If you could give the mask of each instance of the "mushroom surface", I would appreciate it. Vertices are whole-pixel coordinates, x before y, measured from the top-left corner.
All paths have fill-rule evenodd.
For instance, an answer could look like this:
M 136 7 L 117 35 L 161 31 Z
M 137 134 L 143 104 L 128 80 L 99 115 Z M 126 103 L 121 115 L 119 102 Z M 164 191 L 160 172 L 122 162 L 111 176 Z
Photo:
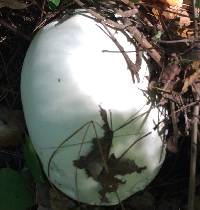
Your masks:
M 133 83 L 131 74 L 127 67 L 127 63 L 112 39 L 105 33 L 102 25 L 91 18 L 81 14 L 76 14 L 67 20 L 52 22 L 39 31 L 34 38 L 29 48 L 24 61 L 21 78 L 21 96 L 26 122 L 30 137 L 48 178 L 55 186 L 68 196 L 81 202 L 94 205 L 115 205 L 137 192 L 144 189 L 157 174 L 165 158 L 165 150 L 159 132 L 160 126 L 154 129 L 159 120 L 159 113 L 157 108 L 153 108 L 148 102 L 143 90 L 147 90 L 148 82 L 148 69 L 144 59 L 139 73 L 140 81 Z M 130 58 L 135 62 L 135 48 L 122 33 L 109 28 L 111 32 L 125 50 Z

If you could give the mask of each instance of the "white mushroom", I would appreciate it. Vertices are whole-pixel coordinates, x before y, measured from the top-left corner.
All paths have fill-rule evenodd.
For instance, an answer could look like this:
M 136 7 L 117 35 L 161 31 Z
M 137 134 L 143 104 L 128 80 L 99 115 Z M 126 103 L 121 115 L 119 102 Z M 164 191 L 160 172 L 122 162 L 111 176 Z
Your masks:
M 165 155 L 162 141 L 157 130 L 153 129 L 158 121 L 158 110 L 147 104 L 147 100 L 141 89 L 146 90 L 148 83 L 146 76 L 148 76 L 148 69 L 144 59 L 139 73 L 141 83 L 133 83 L 131 75 L 124 58 L 115 44 L 101 29 L 102 25 L 81 14 L 77 14 L 67 20 L 52 22 L 37 33 L 30 46 L 24 62 L 21 81 L 21 93 L 26 122 L 31 139 L 41 161 L 45 172 L 51 182 L 59 189 L 70 197 L 85 203 L 99 205 L 114 205 L 146 187 L 157 174 L 163 162 Z M 127 54 L 135 61 L 135 48 L 122 33 L 109 29 L 124 49 L 133 52 Z

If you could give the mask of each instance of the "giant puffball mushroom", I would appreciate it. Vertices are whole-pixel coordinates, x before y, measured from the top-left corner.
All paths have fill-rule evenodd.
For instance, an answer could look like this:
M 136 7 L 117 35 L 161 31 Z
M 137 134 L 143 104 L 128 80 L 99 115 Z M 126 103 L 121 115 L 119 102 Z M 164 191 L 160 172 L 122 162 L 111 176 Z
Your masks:
M 78 201 L 93 205 L 115 205 L 137 192 L 145 188 L 157 174 L 163 162 L 165 155 L 163 143 L 159 134 L 160 125 L 154 129 L 159 119 L 159 110 L 148 104 L 143 90 L 147 90 L 148 80 L 148 69 L 144 59 L 139 74 L 140 82 L 133 83 L 130 71 L 128 70 L 126 61 L 113 41 L 104 31 L 104 27 L 93 19 L 81 14 L 76 14 L 67 20 L 55 21 L 49 24 L 39 31 L 33 40 L 29 48 L 24 61 L 21 79 L 21 93 L 26 122 L 30 137 L 48 178 L 56 187 L 68 196 Z M 111 32 L 126 51 L 132 51 L 127 54 L 135 63 L 135 48 L 122 33 L 109 28 Z

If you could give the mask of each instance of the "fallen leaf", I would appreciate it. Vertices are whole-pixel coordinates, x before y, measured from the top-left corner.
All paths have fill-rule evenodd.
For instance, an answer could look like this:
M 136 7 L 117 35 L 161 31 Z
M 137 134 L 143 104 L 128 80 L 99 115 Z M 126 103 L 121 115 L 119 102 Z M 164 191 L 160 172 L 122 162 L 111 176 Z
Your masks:
M 182 7 L 183 1 L 184 0 L 161 0 L 161 2 L 169 4 L 171 6 L 173 6 Z
M 189 15 L 187 11 L 182 9 L 182 8 L 175 6 L 171 6 L 166 10 L 162 12 L 162 16 L 163 16 L 167 19 L 169 20 L 173 20 L 179 18 L 179 22 L 178 23 L 181 29 L 182 28 L 185 26 L 187 27 L 188 26 L 192 23 L 191 22 Z
M 102 119 L 103 123 L 102 128 L 104 131 L 104 136 L 99 138 L 92 138 L 93 146 L 91 150 L 88 154 L 84 156 L 80 156 L 80 158 L 79 159 L 74 161 L 74 165 L 80 169 L 85 169 L 88 175 L 88 176 L 92 176 L 95 180 L 98 177 L 105 166 L 106 161 L 107 162 L 109 154 L 110 149 L 112 144 L 113 134 L 112 130 L 111 130 L 108 122 L 107 115 L 106 111 L 100 106 L 99 105 L 100 111 L 100 115 Z
M 100 174 L 97 180 L 101 184 L 102 188 L 99 192 L 100 193 L 102 197 L 101 196 L 102 201 L 107 200 L 106 195 L 106 193 L 111 192 L 117 192 L 117 190 L 120 184 L 125 184 L 125 181 L 121 180 L 122 179 L 117 178 L 117 175 L 124 175 L 134 173 L 140 173 L 147 168 L 145 167 L 147 166 L 141 166 L 141 167 L 136 164 L 134 160 L 124 159 L 116 158 L 114 154 L 111 154 L 110 158 L 109 158 L 107 163 L 109 170 L 109 174 L 104 168 Z
M 152 12 L 157 20 L 158 19 L 160 18 L 160 13 L 158 9 L 156 8 L 152 8 Z
M 188 38 L 192 36 L 193 36 L 194 33 L 191 29 L 187 28 L 181 28 L 181 29 L 177 31 L 178 36 L 179 35 L 183 38 Z
M 200 66 L 200 61 L 199 60 L 197 61 L 193 61 L 192 65 L 192 69 L 197 70 L 195 71 L 199 70 Z
M 176 8 L 172 7 L 169 7 L 167 11 L 163 11 L 162 13 L 162 17 L 163 15 L 166 19 L 171 20 L 177 18 L 178 15 L 175 13 L 178 13 L 178 8 L 174 7 Z
M 166 82 L 168 82 L 176 79 L 174 78 L 177 76 L 177 74 L 178 76 L 181 70 L 179 66 L 180 65 L 174 64 L 168 64 L 163 70 L 163 71 L 161 75 L 161 81 L 165 83 Z
M 112 144 L 113 136 L 113 132 L 110 127 L 108 121 L 106 110 L 99 106 L 100 110 L 100 115 L 102 119 L 103 123 L 102 128 L 104 131 L 104 136 L 100 138 L 93 138 L 93 146 L 91 150 L 88 154 L 84 156 L 80 156 L 79 159 L 74 161 L 74 165 L 80 169 L 85 169 L 88 176 L 99 182 L 102 188 L 99 192 L 101 196 L 102 201 L 107 200 L 106 195 L 107 192 L 116 192 L 120 184 L 124 184 L 125 182 L 115 176 L 120 175 L 124 175 L 136 172 L 136 173 L 140 173 L 147 168 L 144 166 L 139 166 L 132 160 L 125 159 L 121 158 L 116 158 L 114 154 L 110 154 L 110 149 Z
M 187 11 L 183 10 L 179 16 L 180 18 L 179 24 L 181 28 L 185 26 L 187 27 L 188 26 L 192 23 L 191 22 L 189 15 Z
M 24 9 L 30 6 L 31 4 L 32 6 L 32 2 L 30 3 L 26 3 L 25 1 L 17 0 L 0 0 L 0 8 L 7 7 L 11 9 Z
M 168 138 L 167 141 L 167 148 L 170 152 L 175 153 L 179 152 L 178 151 L 178 146 L 176 141 L 174 137 L 172 136 Z
M 162 8 L 172 6 L 182 7 L 183 1 L 184 0 L 154 0 L 148 1 L 150 0 L 146 1 L 148 0 L 143 0 L 144 2 L 153 3 L 151 4 L 155 7 L 161 7 L 159 8 L 164 7 Z
M 191 76 L 190 74 L 188 77 L 187 76 L 184 82 L 184 84 L 182 88 L 182 93 L 188 92 L 187 91 L 189 86 L 190 86 L 199 79 L 200 79 L 200 61 L 193 61 L 192 66 L 192 70 L 193 68 L 194 72 Z
M 134 16 L 138 13 L 138 9 L 137 8 L 133 8 L 135 9 L 132 9 L 124 11 L 119 10 L 117 13 L 118 16 L 123 17 L 130 17 Z

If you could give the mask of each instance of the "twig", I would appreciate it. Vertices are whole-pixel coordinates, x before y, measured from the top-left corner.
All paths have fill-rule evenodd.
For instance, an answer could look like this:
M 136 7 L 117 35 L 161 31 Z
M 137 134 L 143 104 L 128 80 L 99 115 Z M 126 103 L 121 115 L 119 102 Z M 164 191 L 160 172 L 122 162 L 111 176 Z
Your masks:
M 128 27 L 127 28 L 127 29 L 135 39 L 140 45 L 142 47 L 147 50 L 147 52 L 151 58 L 153 58 L 156 63 L 161 67 L 162 67 L 161 61 L 161 57 L 160 55 L 147 40 L 143 34 L 141 34 L 141 32 L 134 26 L 130 26 Z
M 119 157 L 118 160 L 121 160 L 127 153 L 132 147 L 140 141 L 144 140 L 145 138 L 146 137 L 150 135 L 151 133 L 152 135 L 152 131 L 149 132 L 144 135 L 140 137 L 131 144 Z
M 145 37 L 136 27 L 131 24 L 126 25 L 115 22 L 111 20 L 107 19 L 101 15 L 90 9 L 86 10 L 93 15 L 97 20 L 98 21 L 102 23 L 102 21 L 107 25 L 111 27 L 115 27 L 115 29 L 122 30 L 127 30 L 139 44 L 142 48 L 144 48 L 152 59 L 161 67 L 162 67 L 161 60 L 161 56 L 157 50 L 151 45 Z
M 45 12 L 44 7 L 45 9 L 46 0 L 43 0 L 42 7 L 41 15 L 40 16 L 40 20 L 42 18 Z
M 171 114 L 173 129 L 174 136 L 173 141 L 174 145 L 177 146 L 177 142 L 179 137 L 179 132 L 178 128 L 176 115 L 175 112 L 175 102 L 171 101 L 170 102 Z
M 198 21 L 197 20 L 198 16 L 198 12 L 196 6 L 196 0 L 193 0 L 193 6 L 192 4 L 193 8 L 194 22 L 195 29 L 194 32 L 194 37 L 197 39 L 199 39 L 198 32 Z
M 175 113 L 179 113 L 178 112 L 186 110 L 187 108 L 198 104 L 200 101 L 200 100 L 197 100 L 197 101 L 189 103 L 189 104 L 183 106 L 175 111 Z
M 132 77 L 134 83 L 135 81 L 134 77 L 135 75 L 139 83 L 139 76 L 138 74 L 139 68 L 136 64 L 135 65 L 126 53 L 124 49 L 117 40 L 108 29 L 106 25 L 102 22 L 102 24 L 107 32 L 109 34 L 107 34 L 112 40 L 118 48 L 123 56 L 127 64 L 127 66 L 130 71 L 132 76 Z
M 199 108 L 199 104 L 198 104 L 194 106 L 193 115 L 192 133 L 191 136 L 191 153 L 190 166 L 190 170 L 189 187 L 188 204 L 188 210 L 194 210 L 195 195 L 196 181 L 196 170 L 197 152 L 197 144 L 198 128 L 198 124 Z M 199 100 L 199 98 L 197 95 L 197 100 Z
M 157 40 L 158 43 L 165 43 L 170 44 L 179 43 L 183 43 L 181 42 L 185 43 L 194 42 L 195 41 L 194 37 L 193 37 L 186 39 L 172 40 Z

